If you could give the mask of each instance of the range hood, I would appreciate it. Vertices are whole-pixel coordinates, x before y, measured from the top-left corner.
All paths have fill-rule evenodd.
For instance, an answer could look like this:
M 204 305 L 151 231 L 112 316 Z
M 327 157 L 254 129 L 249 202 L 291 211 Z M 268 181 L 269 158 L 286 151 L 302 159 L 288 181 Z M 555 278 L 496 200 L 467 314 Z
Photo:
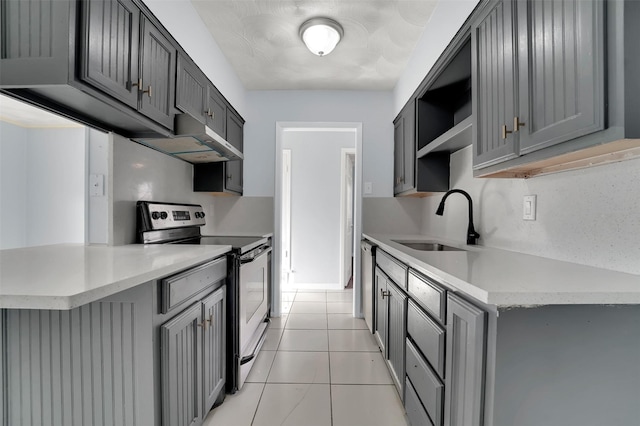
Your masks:
M 188 114 L 178 114 L 175 119 L 175 135 L 171 135 L 166 138 L 158 138 L 150 139 L 146 138 L 132 139 L 137 142 L 169 155 L 174 156 L 190 163 L 206 163 L 239 160 L 243 160 L 243 153 L 233 146 L 215 131 Z

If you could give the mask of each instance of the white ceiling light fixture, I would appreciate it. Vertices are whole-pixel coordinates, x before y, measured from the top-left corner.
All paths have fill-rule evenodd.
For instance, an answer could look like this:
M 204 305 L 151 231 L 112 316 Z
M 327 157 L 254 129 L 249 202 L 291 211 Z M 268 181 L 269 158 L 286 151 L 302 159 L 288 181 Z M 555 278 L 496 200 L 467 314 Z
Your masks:
M 309 50 L 314 54 L 318 56 L 325 56 L 331 53 L 344 35 L 344 31 L 341 25 L 334 20 L 324 17 L 316 17 L 305 22 L 300 26 L 299 35 Z

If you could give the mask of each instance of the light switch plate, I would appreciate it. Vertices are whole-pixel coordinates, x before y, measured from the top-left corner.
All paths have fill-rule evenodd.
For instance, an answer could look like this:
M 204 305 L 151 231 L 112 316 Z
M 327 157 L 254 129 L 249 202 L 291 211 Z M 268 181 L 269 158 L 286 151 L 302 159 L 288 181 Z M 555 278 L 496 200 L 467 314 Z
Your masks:
M 104 196 L 104 175 L 100 174 L 91 174 L 89 178 L 89 192 L 90 196 L 95 197 L 99 197 Z
M 534 221 L 536 220 L 537 196 L 535 195 L 525 195 L 523 202 L 523 220 L 527 220 Z

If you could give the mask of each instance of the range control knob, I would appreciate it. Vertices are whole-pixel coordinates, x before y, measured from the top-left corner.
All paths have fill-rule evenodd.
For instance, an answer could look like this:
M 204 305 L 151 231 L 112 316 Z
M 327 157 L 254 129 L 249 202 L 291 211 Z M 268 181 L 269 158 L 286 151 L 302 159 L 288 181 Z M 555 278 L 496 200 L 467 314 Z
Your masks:
M 205 217 L 205 213 L 204 212 L 200 212 L 200 218 L 204 218 Z
M 153 220 L 158 220 L 160 217 L 161 216 L 159 212 L 154 212 L 156 211 L 152 212 L 151 216 Z
M 194 215 L 194 216 L 196 219 L 200 218 L 200 214 L 199 212 L 195 212 Z
M 162 220 L 163 220 L 167 219 L 168 215 L 166 211 L 165 213 L 164 211 L 160 213 L 160 216 Z

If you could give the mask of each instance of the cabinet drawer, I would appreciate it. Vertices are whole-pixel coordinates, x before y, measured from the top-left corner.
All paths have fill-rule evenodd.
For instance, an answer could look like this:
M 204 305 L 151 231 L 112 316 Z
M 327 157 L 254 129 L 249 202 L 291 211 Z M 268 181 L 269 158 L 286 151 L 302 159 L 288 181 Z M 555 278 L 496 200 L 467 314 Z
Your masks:
M 429 418 L 416 393 L 409 378 L 407 376 L 405 384 L 406 393 L 405 398 L 405 410 L 411 426 L 434 426 L 434 425 Z
M 432 280 L 410 269 L 408 277 L 408 291 L 423 308 L 435 318 L 444 324 L 446 320 L 446 290 L 441 287 Z
M 161 313 L 167 313 L 184 302 L 206 289 L 213 284 L 227 277 L 227 263 L 226 256 L 213 261 L 166 278 L 161 280 L 160 284 L 161 300 Z
M 408 304 L 407 327 L 407 332 L 424 356 L 440 377 L 444 377 L 444 361 L 445 339 L 445 330 L 420 309 L 411 299 Z
M 406 373 L 411 382 L 416 393 L 419 399 L 426 410 L 430 418 L 435 426 L 441 426 L 443 418 L 444 385 L 437 375 L 429 366 L 408 338 L 406 341 Z M 408 399 L 408 386 L 405 398 Z
M 388 277 L 392 279 L 396 285 L 405 290 L 407 287 L 407 277 L 408 267 L 381 250 L 378 250 L 376 254 L 376 263 L 380 269 L 381 269 L 386 273 Z

